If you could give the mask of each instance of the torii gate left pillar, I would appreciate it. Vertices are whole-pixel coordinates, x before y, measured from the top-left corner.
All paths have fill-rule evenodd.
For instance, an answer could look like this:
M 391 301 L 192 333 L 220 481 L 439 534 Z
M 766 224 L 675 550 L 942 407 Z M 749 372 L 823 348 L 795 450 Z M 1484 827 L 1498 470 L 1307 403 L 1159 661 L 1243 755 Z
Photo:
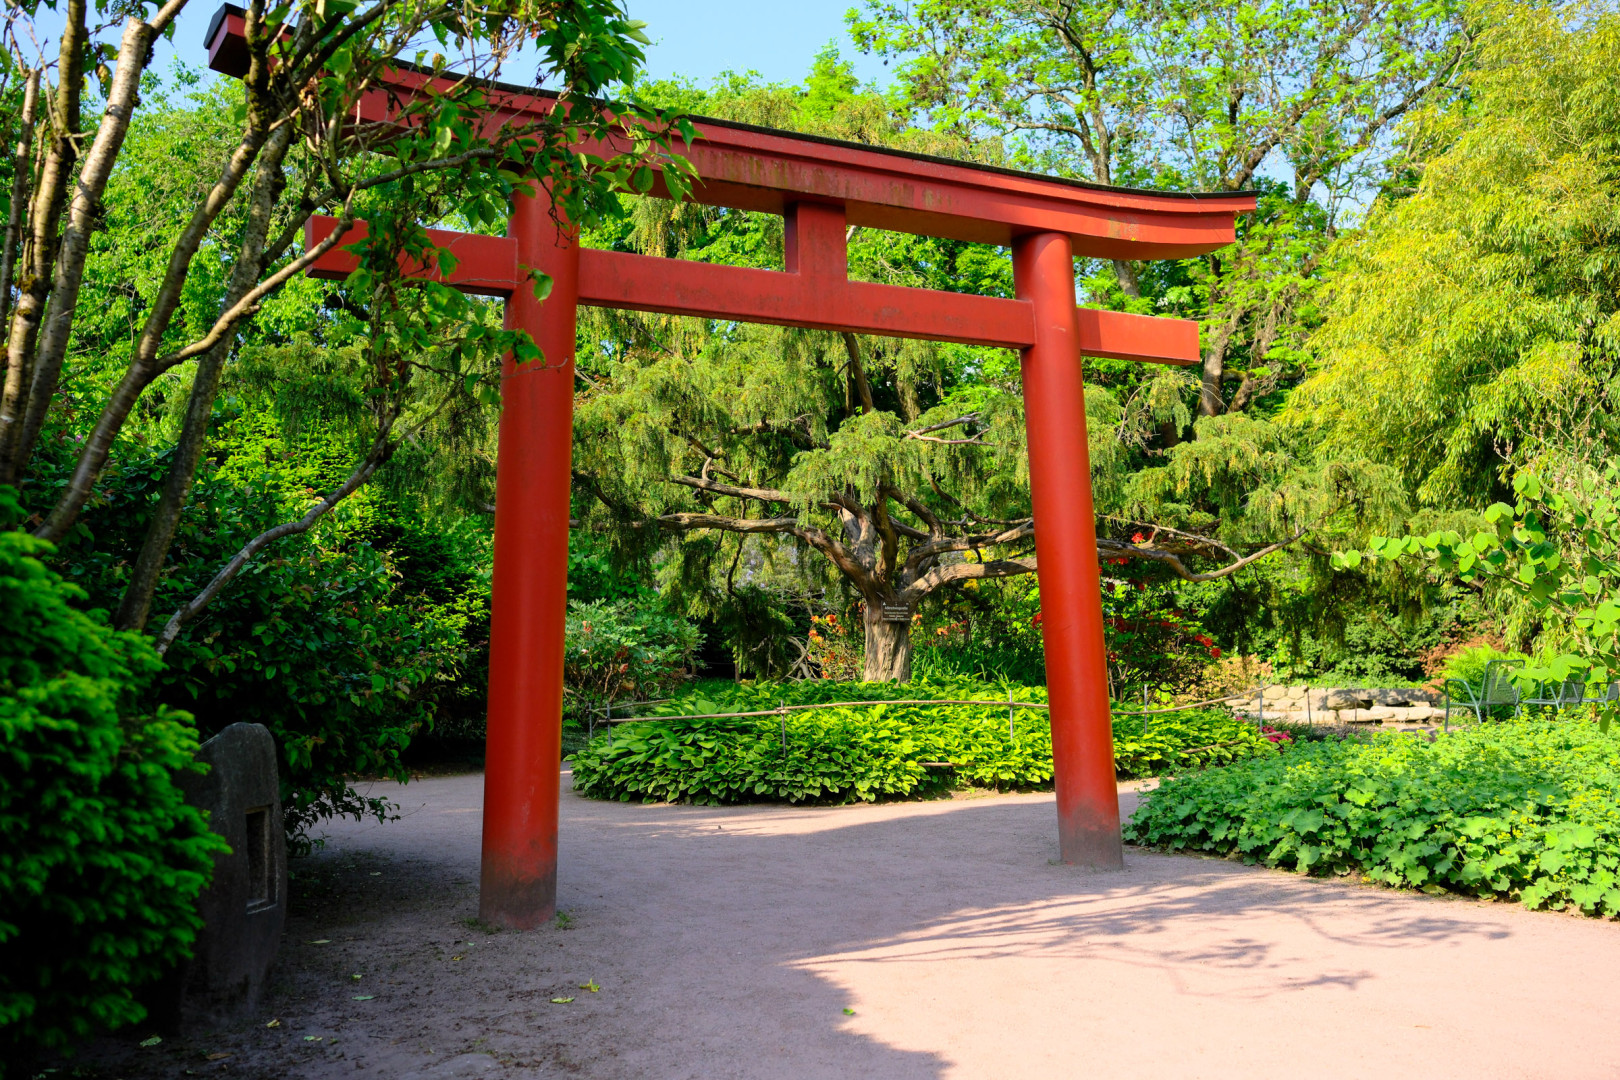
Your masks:
M 553 288 L 543 305 L 528 287 L 515 287 L 507 302 L 506 326 L 528 331 L 544 356 L 519 367 L 508 356 L 503 368 L 497 468 L 488 711 L 479 917 L 498 925 L 527 929 L 549 920 L 555 911 L 570 501 L 576 329 L 580 261 L 577 237 L 551 214 L 550 199 L 533 190 L 515 195 L 508 229 L 518 264 L 549 274 Z

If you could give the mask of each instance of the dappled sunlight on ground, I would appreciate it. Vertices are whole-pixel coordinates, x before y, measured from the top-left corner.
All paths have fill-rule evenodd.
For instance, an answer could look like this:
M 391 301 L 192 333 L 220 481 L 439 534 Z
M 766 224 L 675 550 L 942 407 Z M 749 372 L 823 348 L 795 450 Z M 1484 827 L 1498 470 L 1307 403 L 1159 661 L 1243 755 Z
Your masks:
M 1090 872 L 1058 865 L 1051 795 L 1017 795 L 830 808 L 645 806 L 563 797 L 560 903 L 567 925 L 521 934 L 493 932 L 475 921 L 482 779 L 464 775 L 375 788 L 400 803 L 398 822 L 331 824 L 325 850 L 296 865 L 298 895 L 267 1016 L 237 1030 L 138 1052 L 130 1040 L 97 1050 L 111 1077 L 166 1077 L 227 1052 L 232 1077 L 577 1076 L 611 1078 L 1003 1077 L 1614 1076 L 1620 1054 L 1620 926 L 1453 898 L 1433 898 L 1198 859 L 1130 851 L 1124 872 Z

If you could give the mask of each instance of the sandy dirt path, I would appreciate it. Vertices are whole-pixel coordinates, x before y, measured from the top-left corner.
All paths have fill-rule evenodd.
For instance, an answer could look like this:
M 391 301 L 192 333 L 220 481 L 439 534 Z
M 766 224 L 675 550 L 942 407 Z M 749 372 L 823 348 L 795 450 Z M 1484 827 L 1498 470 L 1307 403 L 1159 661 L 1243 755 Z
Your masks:
M 1058 865 L 1050 794 L 823 809 L 636 806 L 562 797 L 560 904 L 567 925 L 517 935 L 476 928 L 476 889 L 482 778 L 474 775 L 375 787 L 401 804 L 398 822 L 331 826 L 325 851 L 296 865 L 299 892 L 266 1015 L 241 1029 L 137 1051 L 131 1038 L 95 1050 L 96 1075 L 134 1079 L 188 1075 L 283 1078 L 577 1077 L 648 1080 L 741 1078 L 1370 1077 L 1620 1077 L 1620 926 L 1496 904 L 1409 895 L 1193 858 L 1129 852 L 1124 873 L 1090 873 Z

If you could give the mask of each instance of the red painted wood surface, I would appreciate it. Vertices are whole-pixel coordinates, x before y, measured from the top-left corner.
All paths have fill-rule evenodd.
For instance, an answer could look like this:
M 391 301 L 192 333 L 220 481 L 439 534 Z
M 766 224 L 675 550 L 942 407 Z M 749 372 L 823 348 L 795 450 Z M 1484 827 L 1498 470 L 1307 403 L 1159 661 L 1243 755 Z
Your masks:
M 579 265 L 577 239 L 556 225 L 547 199 L 519 194 L 514 200 L 510 229 L 518 258 L 550 275 L 554 284 L 543 311 L 531 288 L 514 289 L 506 307 L 507 326 L 529 330 L 544 358 L 518 367 L 508 356 L 503 373 L 498 452 L 480 906 L 480 916 L 489 922 L 520 929 L 543 925 L 555 912 L 563 670 L 570 505 L 576 297 Z
M 1084 398 L 1072 256 L 1067 236 L 1055 233 L 1021 238 L 1013 250 L 1016 292 L 1034 306 L 1037 341 L 1020 355 L 1041 604 L 1041 621 L 1047 676 L 1061 860 L 1068 863 L 1104 868 L 1123 867 L 1114 764 L 1106 656 Z
M 830 244 L 815 249 L 820 260 L 798 264 L 795 245 L 789 244 L 789 272 L 742 268 L 589 249 L 581 250 L 579 303 L 593 306 L 984 345 L 1018 349 L 1034 343 L 1033 307 L 1027 301 L 847 281 L 843 263 L 841 228 L 835 262 Z M 1198 362 L 1198 328 L 1195 322 L 1092 309 L 1079 309 L 1079 340 L 1083 355 L 1182 365 Z M 407 272 L 450 283 L 468 292 L 507 297 L 526 279 L 511 239 L 429 230 L 434 243 L 451 251 L 458 262 L 448 278 L 435 266 L 407 266 Z M 366 237 L 364 222 L 353 227 L 343 243 L 316 262 L 311 275 L 340 281 L 356 268 L 359 259 L 345 246 Z M 314 245 L 330 235 L 336 219 L 316 216 L 306 231 L 306 242 Z M 790 219 L 786 235 L 792 239 L 800 229 Z
M 682 151 L 702 178 L 691 198 L 703 204 L 783 214 L 788 206 L 808 199 L 843 205 L 850 225 L 1004 245 L 1023 234 L 1056 231 L 1070 235 L 1076 255 L 1104 258 L 1143 259 L 1183 258 L 1207 252 L 1234 240 L 1234 215 L 1254 209 L 1254 196 L 1244 193 L 1176 194 L 1124 190 L 702 118 L 694 144 Z M 402 66 L 383 87 L 364 97 L 356 119 L 381 123 L 395 116 L 401 100 L 451 87 L 451 80 Z M 489 128 L 526 123 L 556 107 L 554 95 L 512 87 L 490 89 Z M 242 15 L 226 7 L 211 29 L 208 44 L 212 68 L 234 76 L 245 72 Z

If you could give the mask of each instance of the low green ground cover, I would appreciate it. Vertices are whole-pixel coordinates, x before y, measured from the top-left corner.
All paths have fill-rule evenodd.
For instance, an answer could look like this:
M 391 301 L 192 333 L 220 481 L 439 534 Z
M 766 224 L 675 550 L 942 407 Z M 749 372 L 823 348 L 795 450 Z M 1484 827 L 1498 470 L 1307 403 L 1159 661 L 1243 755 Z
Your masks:
M 1589 915 L 1620 915 L 1620 743 L 1590 722 L 1519 721 L 1480 725 L 1429 741 L 1408 735 L 1377 735 L 1364 741 L 1300 743 L 1282 754 L 1177 777 L 1151 792 L 1126 828 L 1127 840 L 1168 850 L 1206 852 L 1312 874 L 1360 873 L 1388 885 L 1520 900 L 1529 907 L 1576 908 Z
M 1052 777 L 1051 739 L 1045 710 L 1017 709 L 1010 733 L 1007 706 L 883 704 L 827 707 L 779 716 L 676 720 L 679 715 L 767 710 L 777 706 L 841 701 L 882 702 L 903 699 L 1006 700 L 1009 687 L 979 680 L 914 681 L 906 685 L 819 682 L 710 685 L 645 711 L 671 717 L 618 726 L 610 736 L 599 734 L 573 756 L 575 790 L 596 798 L 713 804 L 769 801 L 839 803 L 894 797 L 937 795 L 960 786 L 1024 791 L 1050 785 Z M 1275 744 L 1225 711 L 1206 709 L 1147 718 L 1123 716 L 1115 721 L 1116 768 L 1125 777 L 1154 775 L 1171 768 L 1191 768 L 1277 754 Z M 1045 703 L 1044 687 L 1011 686 L 1014 700 Z

